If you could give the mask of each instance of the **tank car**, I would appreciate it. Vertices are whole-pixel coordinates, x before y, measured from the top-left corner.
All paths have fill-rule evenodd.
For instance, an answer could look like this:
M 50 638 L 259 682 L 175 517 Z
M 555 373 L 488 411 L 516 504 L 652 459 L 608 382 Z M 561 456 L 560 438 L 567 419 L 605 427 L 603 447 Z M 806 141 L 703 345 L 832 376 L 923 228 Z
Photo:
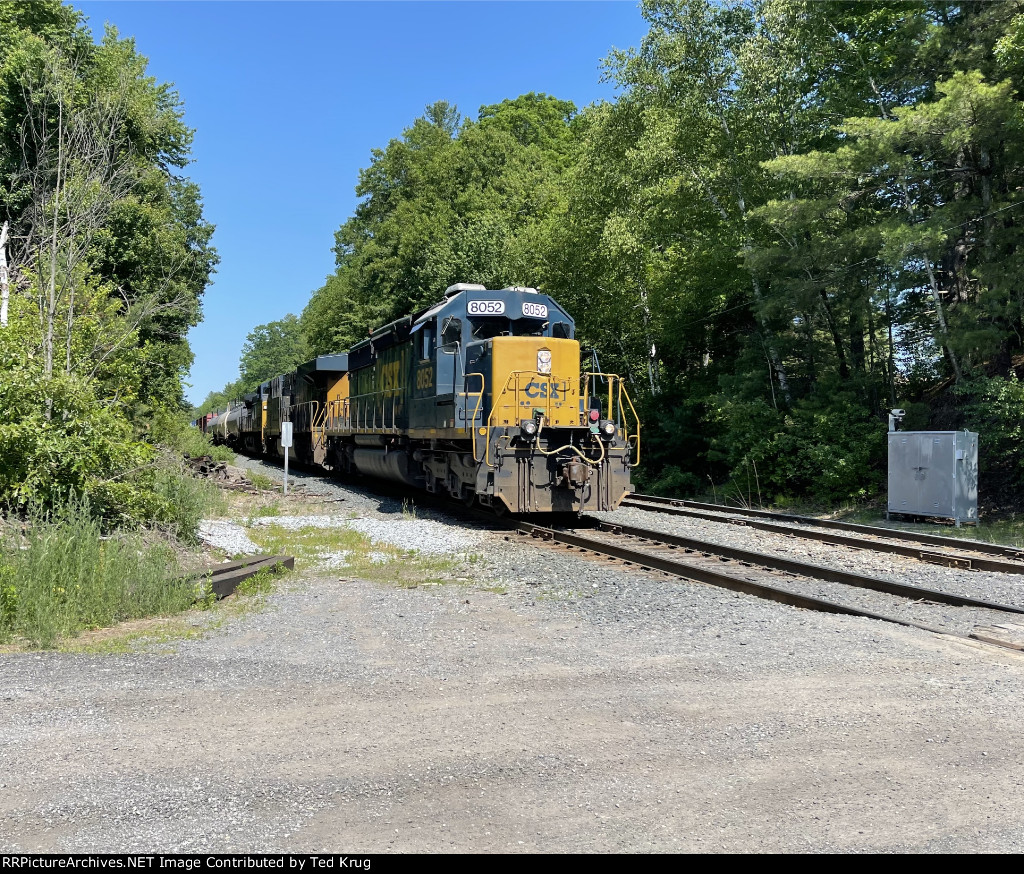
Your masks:
M 639 423 L 622 378 L 614 374 L 581 373 L 581 357 L 572 317 L 553 299 L 530 288 L 488 289 L 481 285 L 461 283 L 448 287 L 442 301 L 421 312 L 384 325 L 345 353 L 321 356 L 260 386 L 259 395 L 266 405 L 261 438 L 268 454 L 281 456 L 281 422 L 293 423 L 292 458 L 347 473 L 358 472 L 506 511 L 521 513 L 613 510 L 631 490 L 630 469 L 639 462 Z

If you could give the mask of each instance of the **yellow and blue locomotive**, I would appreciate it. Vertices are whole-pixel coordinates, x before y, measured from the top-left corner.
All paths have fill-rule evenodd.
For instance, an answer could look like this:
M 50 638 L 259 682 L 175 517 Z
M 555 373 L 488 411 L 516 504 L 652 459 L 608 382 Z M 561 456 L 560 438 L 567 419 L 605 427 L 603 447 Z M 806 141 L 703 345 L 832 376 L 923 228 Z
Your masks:
M 380 328 L 345 353 L 321 356 L 262 385 L 231 420 L 216 423 L 239 449 L 261 447 L 269 454 L 281 456 L 281 422 L 293 423 L 292 458 L 346 473 L 358 472 L 514 513 L 612 510 L 631 492 L 630 469 L 639 461 L 639 423 L 622 379 L 615 374 L 581 373 L 581 358 L 572 318 L 551 298 L 530 288 L 487 289 L 482 285 L 459 283 L 447 289 L 443 302 Z

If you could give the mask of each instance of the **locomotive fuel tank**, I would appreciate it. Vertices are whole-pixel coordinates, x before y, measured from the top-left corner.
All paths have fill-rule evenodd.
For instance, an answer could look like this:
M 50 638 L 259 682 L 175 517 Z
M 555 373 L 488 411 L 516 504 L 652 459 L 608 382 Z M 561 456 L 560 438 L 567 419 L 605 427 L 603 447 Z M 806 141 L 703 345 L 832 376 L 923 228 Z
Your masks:
M 423 488 L 423 476 L 417 475 L 415 467 L 411 466 L 409 453 L 401 449 L 388 450 L 384 449 L 354 448 L 351 452 L 352 463 L 357 470 L 365 475 L 401 483 L 419 488 Z

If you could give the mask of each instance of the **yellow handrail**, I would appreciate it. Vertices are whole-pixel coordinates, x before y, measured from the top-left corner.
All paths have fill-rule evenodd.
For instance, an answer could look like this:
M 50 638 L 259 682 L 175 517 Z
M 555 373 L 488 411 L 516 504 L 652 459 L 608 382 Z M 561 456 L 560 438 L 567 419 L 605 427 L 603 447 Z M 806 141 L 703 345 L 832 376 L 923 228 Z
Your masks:
M 311 433 L 313 448 L 326 446 L 326 429 L 325 424 L 329 407 L 326 402 L 321 410 L 314 410 L 311 423 Z
M 623 414 L 621 420 L 623 431 L 623 439 L 628 445 L 635 440 L 635 453 L 632 458 L 632 465 L 637 466 L 640 462 L 640 427 L 639 418 L 628 392 L 625 387 L 624 380 L 619 380 L 619 402 L 620 414 L 623 413 L 622 400 L 624 398 L 631 412 L 635 422 L 635 433 L 630 435 L 628 428 L 628 422 Z
M 607 416 L 618 424 L 624 441 L 633 448 L 632 465 L 638 465 L 640 458 L 640 427 L 639 418 L 625 385 L 625 381 L 620 375 L 600 372 L 586 372 L 582 377 L 584 384 L 584 415 L 590 408 L 590 386 L 592 378 L 600 377 L 608 383 L 608 403 Z M 630 423 L 625 414 L 627 407 L 632 416 L 634 427 L 633 433 L 630 432 Z M 616 395 L 616 384 L 619 390 Z
M 469 431 L 472 436 L 472 449 L 474 462 L 480 462 L 477 454 L 476 423 L 480 410 L 485 389 L 485 377 L 483 373 L 475 372 L 464 374 L 464 378 L 467 382 L 470 377 L 479 377 L 481 387 L 479 392 L 472 392 L 466 391 L 459 393 L 462 397 L 466 398 L 467 402 L 470 397 L 476 398 L 472 416 L 466 421 L 466 426 L 463 430 Z

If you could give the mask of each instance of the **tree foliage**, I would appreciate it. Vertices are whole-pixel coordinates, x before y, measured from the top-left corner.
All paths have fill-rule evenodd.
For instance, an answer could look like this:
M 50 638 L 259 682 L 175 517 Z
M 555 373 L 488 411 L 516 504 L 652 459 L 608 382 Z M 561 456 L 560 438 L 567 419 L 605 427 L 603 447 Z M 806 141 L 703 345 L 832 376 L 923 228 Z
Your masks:
M 918 428 L 980 427 L 985 470 L 1002 471 L 1008 487 L 1024 484 L 1024 470 L 1010 457 L 1017 429 L 1012 414 L 1024 365 L 1024 267 L 1018 238 L 1022 224 L 1024 16 L 1015 2 L 767 0 L 645 0 L 641 7 L 650 29 L 637 48 L 610 53 L 603 70 L 618 96 L 581 110 L 547 95 L 529 94 L 483 108 L 470 120 L 444 101 L 432 105 L 399 136 L 374 153 L 358 184 L 359 206 L 335 234 L 336 270 L 313 295 L 300 320 L 311 354 L 336 351 L 365 336 L 369 329 L 434 300 L 452 281 L 536 285 L 564 302 L 577 319 L 579 337 L 606 369 L 627 373 L 642 406 L 647 439 L 641 486 L 680 492 L 725 488 L 737 500 L 809 499 L 832 501 L 870 497 L 882 484 L 886 408 L 908 407 Z
M 0 332 L 0 492 L 0 501 L 12 506 L 84 497 L 111 519 L 162 517 L 171 505 L 154 499 L 158 464 L 154 423 L 184 412 L 182 380 L 193 358 L 184 335 L 201 317 L 201 298 L 217 260 L 197 187 L 178 173 L 188 164 L 191 135 L 177 94 L 147 74 L 147 60 L 110 28 L 96 45 L 75 10 L 50 0 L 29 4 L 0 1 L 0 220 L 10 225 L 10 321 Z
M 264 381 L 293 369 L 309 358 L 308 351 L 298 318 L 289 313 L 283 319 L 255 327 L 250 333 L 242 349 L 240 364 L 242 390 L 250 391 Z
M 362 199 L 354 214 L 335 234 L 336 271 L 313 296 L 301 319 L 312 351 L 319 354 L 347 347 L 378 325 L 436 299 L 439 292 L 456 281 L 479 282 L 491 286 L 524 285 L 541 270 L 542 245 L 565 202 L 562 180 L 572 145 L 570 123 L 576 111 L 572 103 L 534 93 L 480 108 L 476 120 L 462 120 L 456 108 L 445 102 L 435 103 L 398 138 L 373 153 L 371 165 L 361 173 L 357 193 Z

